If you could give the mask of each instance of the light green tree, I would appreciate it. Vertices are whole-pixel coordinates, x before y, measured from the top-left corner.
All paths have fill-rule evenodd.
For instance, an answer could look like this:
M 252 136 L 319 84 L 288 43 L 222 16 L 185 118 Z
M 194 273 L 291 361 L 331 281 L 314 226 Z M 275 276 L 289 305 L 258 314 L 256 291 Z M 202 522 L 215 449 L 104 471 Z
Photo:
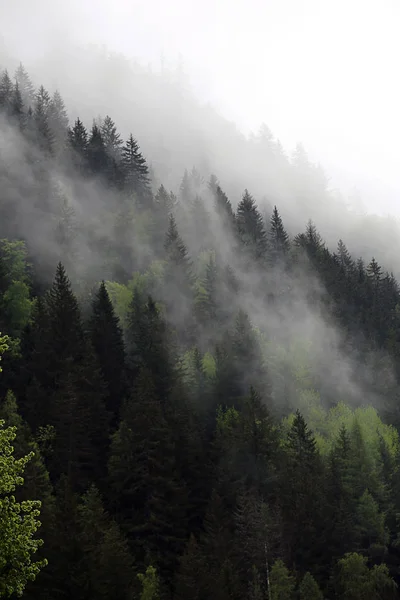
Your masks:
M 299 592 L 300 600 L 323 600 L 323 595 L 316 581 L 311 573 L 307 572 L 304 576 L 299 587 Z
M 33 537 L 41 524 L 39 520 L 41 502 L 32 500 L 18 502 L 13 494 L 18 486 L 23 484 L 22 475 L 26 465 L 33 458 L 33 452 L 17 460 L 13 456 L 14 449 L 12 443 L 16 436 L 16 427 L 4 428 L 4 421 L 0 419 L 0 598 L 8 597 L 14 594 L 21 596 L 29 580 L 34 580 L 39 572 L 47 563 L 46 559 L 35 562 L 31 558 L 44 541 Z
M 29 500 L 18 502 L 13 494 L 18 486 L 22 485 L 24 481 L 22 475 L 28 462 L 34 457 L 33 451 L 19 459 L 15 459 L 12 443 L 16 436 L 16 427 L 4 428 L 4 420 L 0 420 L 0 598 L 4 598 L 22 594 L 28 582 L 34 580 L 39 572 L 47 563 L 46 558 L 35 562 L 31 559 L 35 553 L 44 542 L 34 537 L 41 524 L 39 520 L 41 502 Z M 8 349 L 8 336 L 0 336 L 0 361 L 2 353 Z
M 140 600 L 159 600 L 160 595 L 159 592 L 159 578 L 156 570 L 153 566 L 149 566 L 144 574 L 138 574 L 138 577 L 142 585 L 142 591 L 140 596 Z
M 271 600 L 294 600 L 295 580 L 282 560 L 277 560 L 273 565 L 271 569 L 270 576 L 271 596 Z
M 390 600 L 397 597 L 396 590 L 397 586 L 389 574 L 388 568 L 385 564 L 375 565 L 369 570 L 367 563 L 368 558 L 356 553 L 348 553 L 343 558 L 338 561 L 338 570 L 336 579 L 337 597 L 346 600 Z

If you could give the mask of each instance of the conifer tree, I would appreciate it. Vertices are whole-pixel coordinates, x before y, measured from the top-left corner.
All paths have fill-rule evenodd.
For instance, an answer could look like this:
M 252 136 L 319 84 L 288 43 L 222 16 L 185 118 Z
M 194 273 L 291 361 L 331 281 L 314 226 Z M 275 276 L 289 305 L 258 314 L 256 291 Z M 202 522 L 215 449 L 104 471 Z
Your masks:
M 109 160 L 107 154 L 106 149 L 101 132 L 97 125 L 93 125 L 88 141 L 86 153 L 90 173 L 94 175 L 104 175 L 107 169 Z
M 186 168 L 180 185 L 179 192 L 179 199 L 182 204 L 187 207 L 189 206 L 193 199 L 193 192 L 189 174 Z
M 34 87 L 30 78 L 22 63 L 20 63 L 15 73 L 15 78 L 18 84 L 21 94 L 24 105 L 28 108 L 33 107 L 35 95 Z
M 109 411 L 113 416 L 113 422 L 116 423 L 119 416 L 120 408 L 126 393 L 125 352 L 124 343 L 118 317 L 116 316 L 104 282 L 104 280 L 101 284 L 92 304 L 92 315 L 89 324 L 89 328 L 92 344 L 100 365 L 102 375 L 107 387 L 107 407 Z
M 169 580 L 174 570 L 175 561 L 183 549 L 186 534 L 185 527 L 186 492 L 179 479 L 176 463 L 174 443 L 164 413 L 162 402 L 158 397 L 151 375 L 146 369 L 142 369 L 137 381 L 134 394 L 125 404 L 119 429 L 113 436 L 109 469 L 110 484 L 119 521 L 128 536 L 135 560 L 135 564 L 139 567 L 144 564 L 148 554 L 153 564 L 157 564 L 164 579 Z
M 21 131 L 23 131 L 26 125 L 26 119 L 24 111 L 24 106 L 21 93 L 17 82 L 14 87 L 13 93 L 11 101 L 11 107 L 10 109 L 11 115 L 14 120 L 18 125 Z
M 169 314 L 173 315 L 173 319 L 176 323 L 179 317 L 182 329 L 186 329 L 186 336 L 193 343 L 194 339 L 193 335 L 193 317 L 190 304 L 193 297 L 193 279 L 192 263 L 185 245 L 179 234 L 174 216 L 171 214 L 169 218 L 169 225 L 164 244 L 166 263 L 164 271 L 164 276 L 165 286 L 163 291 L 163 295 Z
M 294 600 L 295 584 L 294 578 L 290 573 L 283 561 L 279 559 L 272 566 L 270 575 L 271 595 L 271 600 Z
M 222 225 L 227 231 L 233 231 L 235 224 L 235 215 L 230 201 L 217 182 L 211 180 L 209 184 L 210 189 L 213 194 L 214 198 L 214 204 L 215 210 L 221 219 Z
M 323 600 L 323 595 L 316 581 L 313 577 L 309 571 L 304 576 L 299 587 L 299 592 L 300 600 Z
M 271 392 L 271 387 L 268 377 L 266 366 L 263 361 L 260 347 L 248 315 L 243 310 L 239 310 L 235 322 L 235 329 L 233 334 L 232 345 L 233 357 L 232 366 L 235 372 L 234 381 L 236 388 L 235 397 L 243 397 L 248 393 L 253 383 L 256 390 L 263 394 L 265 401 L 269 400 Z
M 249 257 L 256 261 L 264 261 L 266 257 L 268 248 L 268 241 L 266 232 L 264 226 L 262 217 L 257 208 L 254 198 L 253 198 L 246 189 L 238 206 L 236 217 L 236 222 L 240 239 L 243 246 L 249 253 Z
M 48 117 L 49 125 L 54 135 L 54 143 L 55 153 L 58 155 L 64 151 L 66 146 L 69 122 L 67 113 L 64 102 L 59 91 L 57 89 L 51 97 L 48 109 Z
M 77 509 L 78 539 L 83 556 L 83 560 L 79 568 L 80 574 L 79 578 L 82 591 L 90 598 L 101 598 L 105 600 L 111 596 L 116 600 L 127 600 L 131 598 L 134 582 L 134 574 L 133 561 L 129 551 L 127 543 L 117 525 L 104 509 L 101 496 L 97 488 L 93 484 L 82 497 L 82 502 Z
M 206 591 L 207 571 L 206 560 L 203 555 L 202 550 L 193 534 L 191 534 L 183 555 L 180 560 L 180 564 L 176 580 L 174 600 L 186 600 L 190 598 L 193 600 L 206 600 L 208 596 Z
M 139 205 L 146 205 L 151 197 L 151 193 L 149 175 L 149 169 L 146 160 L 140 151 L 138 143 L 131 134 L 122 149 L 122 167 L 124 175 L 125 189 L 128 194 L 136 194 Z
M 119 160 L 121 156 L 121 151 L 123 144 L 122 138 L 118 132 L 115 124 L 111 117 L 107 115 L 102 123 L 100 128 L 105 147 L 109 156 L 117 160 Z
M 284 520 L 284 530 L 283 537 L 291 550 L 288 564 L 300 568 L 304 565 L 312 564 L 313 558 L 319 554 L 322 541 L 319 537 L 319 533 L 322 523 L 321 519 L 323 470 L 319 454 L 316 448 L 316 443 L 301 414 L 297 411 L 288 435 L 286 451 L 280 485 L 279 502 L 281 506 Z
M 2 74 L 0 81 L 0 108 L 8 117 L 11 113 L 12 102 L 13 96 L 13 84 L 7 70 L 5 70 Z
M 54 134 L 49 123 L 50 95 L 42 85 L 36 94 L 33 113 L 34 119 L 36 136 L 35 140 L 41 150 L 47 155 L 51 155 L 54 148 Z
M 67 134 L 69 146 L 72 152 L 72 163 L 82 174 L 86 166 L 88 139 L 88 133 L 81 120 L 78 118 L 75 122 L 73 127 L 68 129 L 68 133 Z
M 268 240 L 269 244 L 269 257 L 272 263 L 276 265 L 281 260 L 286 258 L 290 249 L 289 236 L 284 228 L 283 223 L 276 206 L 274 207 L 270 222 L 270 227 Z
M 66 195 L 62 193 L 61 189 L 55 189 L 55 197 L 59 203 L 59 215 L 56 223 L 54 235 L 56 243 L 59 245 L 60 251 L 60 257 L 70 272 L 76 267 L 77 254 L 76 241 L 78 234 L 78 222 L 74 208 L 71 206 Z
M 130 310 L 128 330 L 129 356 L 132 375 L 135 376 L 143 367 L 150 373 L 159 399 L 164 405 L 168 402 L 175 380 L 175 370 L 172 357 L 168 345 L 168 326 L 150 295 L 146 301 L 135 294 Z

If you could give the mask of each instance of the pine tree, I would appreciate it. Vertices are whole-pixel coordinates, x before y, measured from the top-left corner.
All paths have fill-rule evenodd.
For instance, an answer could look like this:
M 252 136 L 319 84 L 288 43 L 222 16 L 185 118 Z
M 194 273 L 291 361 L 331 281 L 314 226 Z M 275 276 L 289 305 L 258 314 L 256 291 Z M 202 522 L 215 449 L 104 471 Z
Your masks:
M 86 167 L 88 141 L 88 133 L 81 120 L 78 118 L 75 122 L 73 127 L 68 130 L 67 134 L 69 146 L 72 152 L 72 163 L 82 174 Z
M 232 341 L 233 361 L 232 366 L 234 370 L 235 374 L 233 382 L 236 388 L 235 394 L 236 398 L 244 397 L 249 392 L 251 384 L 263 395 L 264 399 L 268 402 L 271 392 L 271 387 L 268 378 L 267 369 L 262 357 L 261 349 L 254 330 L 247 314 L 243 310 L 239 310 L 235 322 L 235 328 Z
M 179 199 L 183 206 L 188 207 L 193 199 L 193 190 L 188 171 L 185 169 L 183 177 L 181 181 L 179 192 Z
M 265 571 L 266 557 L 265 549 L 267 538 L 269 535 L 267 528 L 267 507 L 258 497 L 253 488 L 248 491 L 243 489 L 238 496 L 237 503 L 234 515 L 235 519 L 235 536 L 234 545 L 235 563 L 236 569 L 240 576 L 243 594 L 245 594 L 251 581 L 254 594 L 257 588 L 264 598 L 266 589 L 266 575 Z
M 49 123 L 50 95 L 42 85 L 36 94 L 33 113 L 36 131 L 36 142 L 41 150 L 47 155 L 51 155 L 53 151 L 54 141 L 55 139 Z
M 184 553 L 180 560 L 180 564 L 176 579 L 174 600 L 186 600 L 190 598 L 192 600 L 205 600 L 208 598 L 206 589 L 207 571 L 206 561 L 201 549 L 195 537 L 192 533 Z
M 60 256 L 69 270 L 71 270 L 76 267 L 77 253 L 76 241 L 78 234 L 78 222 L 74 208 L 70 204 L 67 197 L 63 194 L 61 189 L 56 189 L 54 194 L 59 203 L 59 214 L 55 228 L 54 236 L 60 250 Z
M 109 411 L 113 416 L 113 423 L 116 424 L 120 412 L 120 408 L 126 393 L 125 352 L 123 337 L 118 318 L 115 314 L 114 309 L 108 294 L 104 281 L 103 280 L 92 304 L 92 315 L 89 324 L 89 328 L 92 344 L 100 365 L 102 375 L 107 387 L 107 407 Z
M 323 487 L 323 469 L 314 438 L 301 414 L 297 411 L 291 427 L 288 433 L 286 450 L 280 485 L 279 504 L 281 505 L 284 521 L 284 530 L 283 534 L 285 543 L 290 549 L 288 564 L 300 568 L 311 563 L 321 550 L 322 540 L 319 535 L 322 524 L 321 510 L 323 503 L 322 491 Z
M 284 228 L 283 223 L 276 206 L 274 207 L 270 222 L 270 227 L 268 239 L 269 245 L 269 257 L 272 263 L 276 265 L 281 260 L 286 259 L 290 248 L 289 236 Z
M 137 194 L 137 200 L 140 206 L 146 205 L 151 197 L 151 193 L 149 175 L 149 169 L 146 160 L 140 151 L 138 143 L 131 134 L 122 149 L 122 166 L 124 175 L 125 187 L 127 194 Z
M 157 256 L 163 257 L 164 253 L 164 241 L 160 235 L 160 231 L 166 231 L 168 227 L 170 214 L 172 214 L 174 206 L 174 198 L 172 193 L 168 193 L 165 187 L 162 184 L 157 191 L 154 200 L 154 226 L 152 232 L 152 239 Z
M 21 94 L 24 105 L 28 107 L 33 107 L 35 96 L 35 92 L 34 87 L 29 76 L 21 62 L 17 69 L 15 74 L 15 78 L 18 84 Z
M 132 376 L 136 375 L 138 371 L 144 368 L 151 374 L 158 398 L 165 405 L 168 401 L 176 379 L 176 375 L 170 348 L 168 344 L 168 326 L 150 295 L 145 302 L 139 296 L 135 295 L 130 310 L 128 330 L 129 357 Z
M 337 246 L 337 254 L 339 261 L 340 266 L 346 274 L 351 274 L 355 267 L 354 263 L 348 250 L 344 242 L 340 239 Z
M 80 549 L 83 554 L 83 560 L 80 566 L 80 576 L 81 588 L 89 598 L 98 598 L 106 600 L 112 596 L 116 600 L 130 600 L 132 592 L 134 579 L 133 561 L 129 551 L 127 543 L 116 524 L 104 509 L 101 496 L 97 488 L 93 484 L 84 495 L 77 511 L 77 522 L 79 530 L 78 537 Z
M 10 109 L 11 115 L 14 120 L 18 125 L 21 131 L 23 131 L 26 125 L 26 119 L 24 111 L 24 106 L 20 90 L 18 83 L 16 83 L 14 87 L 13 93 L 11 101 L 11 107 Z
M 257 208 L 254 198 L 253 198 L 246 189 L 238 206 L 236 217 L 236 221 L 239 235 L 242 245 L 249 253 L 249 257 L 256 261 L 264 261 L 267 255 L 268 245 L 267 235 L 265 230 L 262 217 Z
M 220 217 L 222 226 L 228 231 L 233 231 L 235 224 L 235 214 L 232 208 L 231 203 L 226 195 L 221 188 L 219 184 L 215 185 L 212 181 L 209 185 L 214 197 L 214 204 L 215 210 L 219 217 Z
M 177 558 L 182 551 L 186 534 L 185 527 L 186 492 L 179 479 L 176 463 L 174 443 L 171 437 L 171 432 L 165 419 L 163 405 L 158 397 L 150 374 L 146 369 L 142 369 L 137 381 L 134 394 L 125 404 L 119 429 L 113 436 L 109 470 L 111 490 L 119 521 L 128 536 L 137 567 L 144 565 L 148 554 L 153 564 L 157 564 L 164 579 L 169 581 L 175 567 Z
M 180 320 L 180 328 L 187 341 L 193 344 L 194 338 L 194 323 L 193 314 L 191 310 L 191 304 L 193 297 L 193 285 L 194 281 L 192 269 L 192 263 L 185 245 L 178 232 L 175 220 L 172 213 L 169 218 L 169 225 L 164 244 L 166 263 L 164 271 L 164 279 L 165 285 L 163 291 L 163 298 L 166 304 L 168 312 L 174 322 L 178 323 Z
M 283 561 L 279 559 L 272 566 L 270 575 L 271 595 L 271 600 L 294 600 L 295 584 L 294 578 L 290 573 Z
M 107 115 L 102 123 L 100 128 L 102 136 L 105 146 L 106 150 L 110 157 L 119 160 L 121 156 L 121 152 L 123 144 L 120 134 L 118 132 L 115 124 L 111 117 Z
M 304 576 L 301 582 L 299 589 L 300 600 L 323 600 L 323 595 L 316 581 L 310 573 L 311 572 L 307 572 Z
M 51 98 L 48 109 L 48 117 L 49 125 L 54 135 L 54 146 L 56 155 L 62 154 L 66 147 L 67 137 L 69 122 L 67 113 L 64 102 L 58 90 L 56 90 Z
M 89 170 L 92 175 L 104 175 L 108 167 L 109 160 L 107 154 L 106 149 L 100 129 L 95 125 L 93 125 L 89 138 L 86 151 Z
M 13 85 L 10 77 L 7 70 L 5 70 L 2 75 L 0 81 L 0 108 L 8 117 L 11 113 L 12 102 L 13 96 Z

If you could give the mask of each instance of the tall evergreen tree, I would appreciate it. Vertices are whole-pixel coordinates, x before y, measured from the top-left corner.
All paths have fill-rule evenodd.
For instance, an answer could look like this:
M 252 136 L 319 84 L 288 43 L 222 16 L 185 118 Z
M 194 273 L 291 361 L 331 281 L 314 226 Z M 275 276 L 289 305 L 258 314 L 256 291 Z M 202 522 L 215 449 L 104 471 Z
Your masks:
M 157 564 L 165 580 L 169 581 L 174 570 L 177 558 L 182 553 L 186 535 L 185 526 L 186 517 L 185 512 L 186 492 L 179 479 L 176 463 L 175 450 L 170 429 L 165 419 L 163 405 L 158 396 L 149 371 L 143 367 L 136 383 L 134 395 L 127 401 L 123 411 L 120 427 L 113 437 L 109 469 L 111 491 L 119 521 L 128 536 L 137 567 L 144 566 L 148 555 L 153 564 Z
M 236 221 L 239 235 L 242 245 L 249 253 L 249 257 L 255 261 L 264 261 L 267 255 L 268 245 L 267 235 L 265 230 L 262 217 L 257 208 L 254 198 L 253 198 L 246 189 L 238 206 L 236 217 Z
M 15 78 L 18 84 L 21 94 L 24 105 L 28 107 L 33 107 L 35 96 L 35 90 L 29 75 L 21 62 L 15 72 Z
M 126 393 L 125 351 L 123 339 L 118 317 L 116 316 L 104 282 L 104 280 L 101 284 L 92 304 L 92 315 L 89 324 L 89 328 L 92 344 L 100 365 L 102 375 L 107 387 L 107 407 L 109 411 L 113 416 L 113 423 L 116 424 L 119 417 L 120 408 Z
M 146 160 L 140 151 L 138 142 L 134 139 L 132 133 L 128 139 L 122 149 L 122 165 L 124 176 L 125 188 L 128 194 L 136 194 L 139 205 L 146 205 L 151 197 L 151 193 L 149 177 L 149 169 Z
M 290 247 L 289 236 L 284 228 L 283 223 L 276 206 L 274 206 L 273 212 L 271 217 L 269 235 L 268 239 L 269 243 L 269 257 L 272 263 L 276 264 L 287 257 Z

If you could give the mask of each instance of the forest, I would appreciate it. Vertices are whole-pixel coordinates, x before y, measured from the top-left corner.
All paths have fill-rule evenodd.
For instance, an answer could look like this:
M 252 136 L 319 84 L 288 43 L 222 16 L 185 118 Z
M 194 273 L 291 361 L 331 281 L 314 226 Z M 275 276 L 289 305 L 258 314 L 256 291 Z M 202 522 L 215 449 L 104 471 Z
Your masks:
M 36 86 L 22 63 L 13 74 L 6 69 L 0 75 L 0 352 L 0 598 L 108 600 L 382 600 L 398 598 L 400 546 L 400 288 L 391 265 L 381 264 L 373 254 L 354 255 L 340 238 L 332 249 L 305 211 L 302 229 L 286 228 L 273 190 L 265 189 L 266 202 L 257 202 L 250 179 L 239 197 L 231 197 L 231 188 L 209 168 L 187 164 L 174 191 L 161 181 L 162 172 L 145 156 L 135 132 L 123 137 L 111 116 L 95 116 L 87 126 L 79 116 L 71 122 L 61 93 Z M 296 181 L 306 181 L 316 194 L 323 177 L 300 146 L 291 164 L 265 128 L 259 157 L 284 162 Z

